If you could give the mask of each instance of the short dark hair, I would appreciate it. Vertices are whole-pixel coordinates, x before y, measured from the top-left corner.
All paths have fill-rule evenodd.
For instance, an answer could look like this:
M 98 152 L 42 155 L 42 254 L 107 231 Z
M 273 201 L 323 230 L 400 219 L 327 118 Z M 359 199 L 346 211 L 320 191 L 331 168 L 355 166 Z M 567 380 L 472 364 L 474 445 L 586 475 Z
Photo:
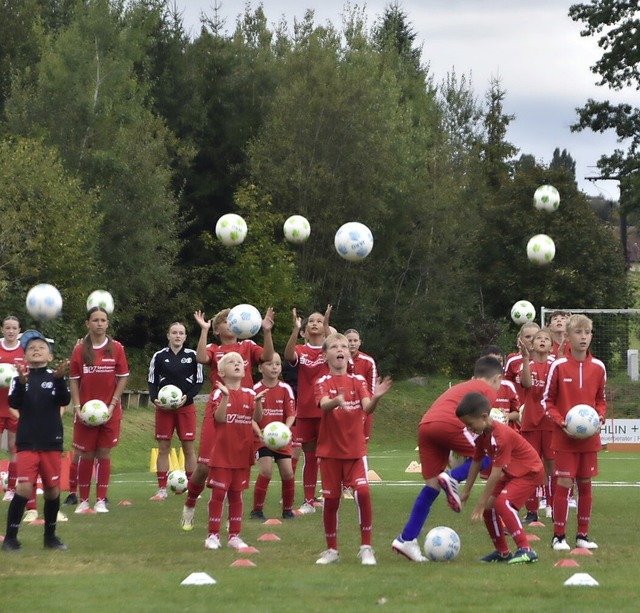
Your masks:
M 470 392 L 463 397 L 456 409 L 456 416 L 459 418 L 468 416 L 469 417 L 480 417 L 482 413 L 490 411 L 490 403 L 488 398 L 479 392 Z
M 477 359 L 474 368 L 474 377 L 486 379 L 490 378 L 498 374 L 503 374 L 503 366 L 495 357 L 484 356 Z
M 498 355 L 504 358 L 504 353 L 500 346 L 494 345 L 486 345 L 481 349 L 480 357 L 491 356 Z

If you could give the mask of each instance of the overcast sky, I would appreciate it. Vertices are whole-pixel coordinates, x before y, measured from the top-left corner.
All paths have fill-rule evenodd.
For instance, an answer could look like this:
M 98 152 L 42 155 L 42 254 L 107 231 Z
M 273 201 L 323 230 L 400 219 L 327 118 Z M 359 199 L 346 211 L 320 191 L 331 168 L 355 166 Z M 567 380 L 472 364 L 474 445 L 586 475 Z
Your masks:
M 576 162 L 579 187 L 587 193 L 618 199 L 618 187 L 615 181 L 588 182 L 584 177 L 597 175 L 596 162 L 601 155 L 610 153 L 617 147 L 615 134 L 571 133 L 569 127 L 576 119 L 575 107 L 583 106 L 587 99 L 610 100 L 615 103 L 625 101 L 640 107 L 640 94 L 634 90 L 625 90 L 621 93 L 596 86 L 597 76 L 589 70 L 602 54 L 595 39 L 580 37 L 580 25 L 568 18 L 568 8 L 576 1 L 566 0 L 403 0 L 398 3 L 406 14 L 422 48 L 422 61 L 428 64 L 436 83 L 441 82 L 449 72 L 470 76 L 478 99 L 482 101 L 493 77 L 498 77 L 505 92 L 504 113 L 516 115 L 506 137 L 523 153 L 533 154 L 540 162 L 549 163 L 555 148 L 567 149 Z M 314 9 L 316 24 L 330 21 L 340 30 L 347 4 L 341 0 L 263 0 L 262 4 L 269 23 L 274 25 L 284 17 L 289 24 L 302 18 L 306 9 Z M 174 0 L 181 12 L 186 30 L 196 37 L 200 29 L 200 14 L 213 15 L 216 0 Z M 241 0 L 218 1 L 220 16 L 224 18 L 229 32 L 234 29 L 237 17 L 244 12 L 245 2 Z M 390 0 L 370 0 L 352 4 L 365 9 L 368 26 L 374 25 Z M 253 9 L 260 3 L 250 2 Z

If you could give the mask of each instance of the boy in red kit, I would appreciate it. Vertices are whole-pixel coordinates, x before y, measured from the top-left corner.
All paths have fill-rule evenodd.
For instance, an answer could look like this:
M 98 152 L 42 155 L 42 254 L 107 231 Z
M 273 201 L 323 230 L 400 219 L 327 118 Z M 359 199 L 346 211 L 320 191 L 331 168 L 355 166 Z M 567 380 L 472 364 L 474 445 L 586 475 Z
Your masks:
M 348 341 L 344 335 L 332 334 L 324 341 L 322 349 L 330 372 L 316 380 L 315 397 L 322 412 L 319 429 L 316 453 L 320 463 L 324 501 L 323 522 L 328 548 L 315 563 L 323 566 L 339 561 L 337 541 L 338 512 L 343 486 L 353 487 L 355 500 L 359 510 L 361 538 L 361 547 L 358 555 L 363 565 L 375 565 L 376 561 L 371 542 L 372 514 L 370 492 L 363 460 L 365 444 L 362 413 L 371 414 L 376 408 L 379 401 L 391 388 L 391 378 L 386 378 L 378 383 L 375 394 L 371 395 L 363 378 L 347 373 L 349 354 Z
M 218 370 L 221 381 L 216 381 L 216 389 L 212 394 L 213 418 L 217 424 L 214 430 L 211 454 L 208 462 L 209 468 L 208 485 L 212 490 L 209 506 L 209 517 L 208 536 L 205 542 L 205 549 L 217 549 L 221 548 L 220 529 L 225 498 L 228 502 L 229 525 L 227 547 L 241 549 L 248 547 L 240 537 L 243 510 L 242 493 L 249 485 L 251 467 L 254 463 L 252 420 L 260 421 L 263 415 L 262 400 L 267 390 L 257 394 L 252 389 L 241 386 L 245 375 L 244 357 L 236 352 L 228 352 L 218 362 Z
M 472 523 L 483 519 L 496 550 L 480 560 L 484 562 L 532 563 L 538 561 L 538 556 L 530 547 L 518 514 L 519 509 L 544 478 L 543 464 L 535 451 L 517 432 L 490 417 L 491 406 L 486 396 L 476 392 L 471 392 L 463 397 L 456 410 L 456 415 L 470 431 L 478 434 L 475 443 L 475 454 L 461 499 L 463 503 L 467 501 L 474 483 L 479 473 L 482 459 L 486 456 L 492 460 L 492 469 L 471 516 Z M 518 547 L 514 555 L 510 553 L 505 536 L 505 527 Z
M 278 467 L 282 482 L 282 518 L 287 519 L 294 519 L 293 506 L 295 487 L 295 481 L 291 459 L 291 444 L 277 451 L 273 451 L 264 445 L 261 436 L 261 430 L 271 422 L 281 422 L 290 428 L 295 420 L 295 399 L 292 388 L 286 383 L 279 379 L 282 369 L 281 357 L 276 352 L 270 361 L 261 363 L 258 368 L 263 376 L 262 380 L 253 387 L 257 395 L 264 391 L 262 421 L 253 423 L 255 435 L 256 451 L 259 473 L 254 488 L 254 499 L 253 508 L 250 515 L 252 519 L 266 520 L 263 510 L 268 488 L 272 475 L 274 460 Z
M 311 313 L 307 319 L 305 330 L 305 345 L 298 345 L 297 340 L 303 323 L 295 308 L 292 311 L 293 319 L 293 328 L 285 349 L 284 356 L 289 363 L 298 368 L 298 376 L 295 435 L 302 444 L 304 455 L 303 480 L 304 501 L 299 510 L 302 514 L 315 513 L 315 493 L 317 484 L 318 468 L 316 446 L 322 413 L 314 398 L 314 386 L 316 379 L 329 372 L 322 349 L 322 344 L 325 338 L 324 321 L 325 316 L 317 312 Z M 326 309 L 330 312 L 330 306 Z
M 479 392 L 488 398 L 490 406 L 494 403 L 503 375 L 503 369 L 499 361 L 491 357 L 481 357 L 476 362 L 474 368 L 474 378 L 469 381 L 458 384 L 450 388 L 436 400 L 421 420 L 418 431 L 418 442 L 422 474 L 425 481 L 425 485 L 415 500 L 411 514 L 402 532 L 392 543 L 392 549 L 412 561 L 426 562 L 417 539 L 428 517 L 432 505 L 443 488 L 450 508 L 456 512 L 460 512 L 461 506 L 457 480 L 445 472 L 449 459 L 451 450 L 465 457 L 473 457 L 475 453 L 474 435 L 466 429 L 455 413 L 458 405 L 466 393 Z
M 492 417 L 500 421 L 516 431 L 520 430 L 519 421 L 520 415 L 519 410 L 521 402 L 520 397 L 513 382 L 503 379 L 495 401 L 491 408 L 497 410 L 492 413 Z M 504 367 L 504 354 L 500 347 L 493 345 L 489 345 L 483 348 L 480 357 L 488 356 L 497 359 Z
M 512 353 L 508 355 L 504 368 L 504 379 L 513 383 L 519 396 L 524 394 L 520 382 L 520 372 L 522 364 L 522 350 L 531 351 L 532 347 L 531 345 L 533 338 L 540 328 L 538 324 L 534 322 L 527 322 L 521 326 L 517 339 L 517 344 L 518 352 Z
M 183 530 L 192 531 L 196 503 L 205 486 L 209 471 L 208 464 L 214 436 L 215 427 L 213 397 L 217 390 L 216 383 L 220 380 L 217 364 L 226 353 L 235 352 L 242 356 L 244 365 L 243 387 L 253 388 L 252 369 L 261 362 L 270 360 L 273 356 L 273 344 L 271 331 L 273 327 L 273 309 L 269 307 L 262 322 L 264 349 L 250 339 L 240 340 L 230 330 L 227 323 L 227 316 L 231 309 L 224 309 L 216 314 L 213 319 L 207 320 L 203 311 L 196 311 L 193 316 L 201 329 L 197 350 L 197 361 L 202 364 L 208 364 L 210 368 L 211 392 L 207 402 L 201 429 L 198 454 L 196 467 L 188 482 L 187 497 L 183 508 L 181 522 Z M 208 333 L 211 328 L 221 344 L 212 343 L 207 345 Z
M 570 353 L 570 348 L 567 344 L 567 324 L 571 314 L 565 311 L 557 310 L 551 313 L 548 322 L 548 329 L 551 335 L 553 344 L 551 354 L 554 359 L 561 357 Z
M 555 452 L 555 473 L 557 484 L 553 505 L 554 531 L 552 546 L 555 551 L 562 551 L 571 549 L 566 540 L 566 523 L 568 514 L 569 494 L 575 478 L 578 492 L 576 548 L 596 549 L 597 545 L 587 537 L 592 507 L 592 478 L 598 475 L 597 453 L 602 447 L 599 433 L 587 439 L 577 439 L 568 434 L 565 427 L 565 415 L 576 404 L 587 404 L 595 408 L 604 424 L 607 406 L 605 395 L 606 369 L 603 363 L 591 355 L 589 348 L 592 338 L 592 321 L 584 315 L 572 315 L 567 322 L 567 334 L 570 353 L 554 361 L 551 366 L 542 402 L 546 412 L 555 425 L 552 435 L 552 447 Z

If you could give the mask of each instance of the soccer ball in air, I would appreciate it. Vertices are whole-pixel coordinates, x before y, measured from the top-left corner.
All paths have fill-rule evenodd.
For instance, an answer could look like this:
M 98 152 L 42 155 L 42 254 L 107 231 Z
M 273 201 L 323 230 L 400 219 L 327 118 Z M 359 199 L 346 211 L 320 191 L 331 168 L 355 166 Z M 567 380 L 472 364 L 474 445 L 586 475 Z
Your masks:
M 571 408 L 565 416 L 566 430 L 573 436 L 580 439 L 584 439 L 589 438 L 594 435 L 599 431 L 601 424 L 599 415 L 593 407 L 585 404 L 580 404 Z
M 2 363 L 0 366 L 0 387 L 5 388 L 9 388 L 13 379 L 18 373 L 16 368 L 12 364 Z
M 181 401 L 183 394 L 179 387 L 169 384 L 162 387 L 159 391 L 157 399 L 164 409 L 173 409 L 177 408 Z
M 520 300 L 513 305 L 511 311 L 511 317 L 513 322 L 519 325 L 535 320 L 536 314 L 536 310 L 532 303 L 526 300 Z
M 283 226 L 283 230 L 285 238 L 288 242 L 299 244 L 304 242 L 310 237 L 310 225 L 307 219 L 300 215 L 293 215 L 286 220 Z
M 167 481 L 167 485 L 172 492 L 180 494 L 187 490 L 188 480 L 185 472 L 181 470 L 174 470 L 169 473 Z
M 52 285 L 43 283 L 36 285 L 29 290 L 26 299 L 26 307 L 29 314 L 34 318 L 43 321 L 52 320 L 60 314 L 63 304 L 63 299 L 58 289 Z
M 102 401 L 98 399 L 94 399 L 86 402 L 80 409 L 80 418 L 85 425 L 92 426 L 101 426 L 109 420 L 109 410 L 106 404 Z
M 241 244 L 246 238 L 248 228 L 246 223 L 242 217 L 236 214 L 231 213 L 221 216 L 217 221 L 215 230 L 217 238 L 226 246 L 236 246 Z
M 105 310 L 108 314 L 112 314 L 114 310 L 114 301 L 112 296 L 107 290 L 96 290 L 91 293 L 87 299 L 86 304 L 87 311 L 95 307 L 99 307 Z
M 554 259 L 555 253 L 555 245 L 553 240 L 548 236 L 544 234 L 539 234 L 532 237 L 527 244 L 527 254 L 528 258 L 532 263 L 542 265 L 548 264 Z
M 533 199 L 534 206 L 537 210 L 541 210 L 551 212 L 555 211 L 559 207 L 560 201 L 560 195 L 558 191 L 554 186 L 548 185 L 542 185 L 536 189 Z
M 247 304 L 239 304 L 231 309 L 227 317 L 227 324 L 229 329 L 234 335 L 240 339 L 246 339 L 254 336 L 260 331 L 262 324 L 262 317 L 260 313 L 254 306 Z
M 282 449 L 291 443 L 292 437 L 290 429 L 282 422 L 271 422 L 263 429 L 262 436 L 264 444 L 270 449 L 276 451 Z
M 451 528 L 443 526 L 438 526 L 430 530 L 425 537 L 424 548 L 425 554 L 430 561 L 450 561 L 456 558 L 460 551 L 461 544 L 460 539 L 456 532 Z
M 334 244 L 337 252 L 341 257 L 349 261 L 358 261 L 362 260 L 368 256 L 372 250 L 374 241 L 373 236 L 369 228 L 364 224 L 357 222 L 348 222 L 341 226 L 335 234 Z
M 505 415 L 501 409 L 497 408 L 491 408 L 490 413 L 490 417 L 494 420 L 506 425 L 507 423 L 507 419 Z

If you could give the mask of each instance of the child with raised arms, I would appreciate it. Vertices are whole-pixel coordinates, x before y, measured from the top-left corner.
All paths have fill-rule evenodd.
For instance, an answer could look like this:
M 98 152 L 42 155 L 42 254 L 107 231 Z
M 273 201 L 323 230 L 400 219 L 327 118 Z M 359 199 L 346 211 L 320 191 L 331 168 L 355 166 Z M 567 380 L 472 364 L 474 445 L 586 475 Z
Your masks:
M 205 549 L 217 549 L 221 548 L 220 529 L 225 499 L 228 503 L 228 547 L 236 549 L 246 549 L 247 545 L 240 537 L 243 510 L 242 493 L 249 485 L 251 467 L 254 463 L 253 421 L 259 422 L 263 417 L 262 400 L 267 390 L 256 394 L 253 389 L 241 386 L 245 375 L 244 359 L 238 352 L 228 352 L 218 362 L 218 370 L 220 377 L 212 396 L 213 414 L 216 424 L 213 437 L 209 466 L 208 485 L 212 490 L 209 506 L 208 536 L 205 541 Z
M 521 326 L 516 341 L 518 351 L 508 355 L 504 368 L 505 372 L 504 379 L 513 383 L 519 396 L 523 395 L 523 390 L 520 381 L 520 375 L 523 358 L 523 351 L 530 352 L 532 348 L 532 339 L 541 327 L 535 322 L 527 322 Z
M 363 460 L 365 445 L 363 422 L 363 413 L 368 414 L 375 410 L 380 400 L 391 388 L 391 378 L 386 378 L 378 383 L 375 394 L 371 394 L 362 376 L 347 373 L 349 354 L 348 341 L 344 335 L 332 334 L 323 342 L 322 349 L 330 373 L 318 378 L 315 385 L 315 399 L 322 412 L 319 427 L 316 454 L 319 459 L 324 500 L 323 519 L 327 547 L 315 564 L 324 565 L 339 562 L 337 537 L 338 513 L 343 487 L 347 486 L 353 488 L 360 522 L 361 544 L 358 555 L 363 565 L 371 566 L 377 564 L 371 544 L 372 514 L 370 491 Z

